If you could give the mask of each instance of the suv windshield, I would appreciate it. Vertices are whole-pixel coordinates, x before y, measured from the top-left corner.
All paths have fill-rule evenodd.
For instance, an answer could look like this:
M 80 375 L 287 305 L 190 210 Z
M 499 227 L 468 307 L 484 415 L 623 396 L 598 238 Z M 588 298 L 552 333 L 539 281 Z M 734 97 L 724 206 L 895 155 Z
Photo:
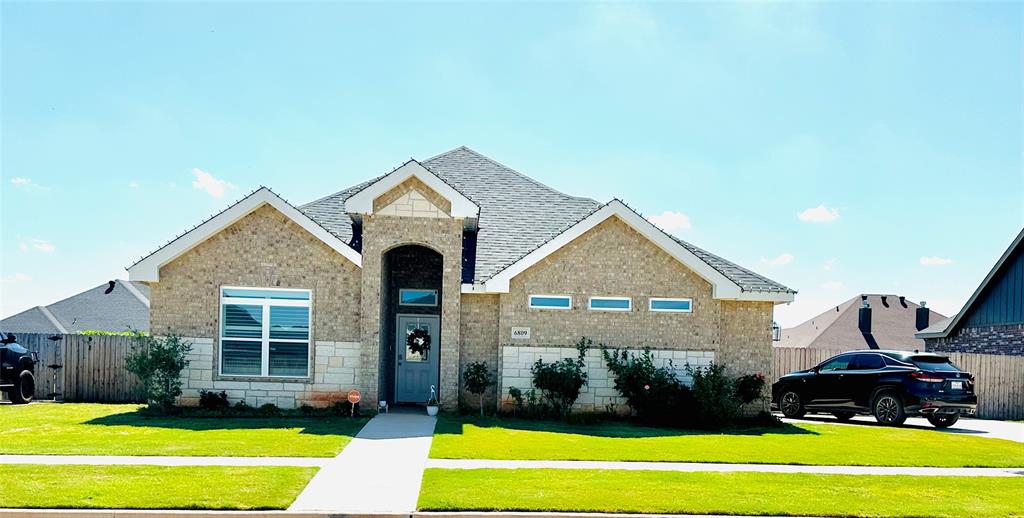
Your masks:
M 959 372 L 959 369 L 950 362 L 948 358 L 938 357 L 912 357 L 911 360 L 919 369 L 935 372 Z

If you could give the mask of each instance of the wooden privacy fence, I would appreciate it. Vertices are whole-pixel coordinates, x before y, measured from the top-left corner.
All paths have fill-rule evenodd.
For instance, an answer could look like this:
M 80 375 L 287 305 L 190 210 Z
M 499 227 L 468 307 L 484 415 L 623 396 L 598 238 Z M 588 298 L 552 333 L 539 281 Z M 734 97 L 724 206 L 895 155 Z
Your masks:
M 992 419 L 1024 419 L 1024 357 L 1020 356 L 959 353 L 939 353 L 950 357 L 951 361 L 961 369 L 975 375 L 975 390 L 979 400 L 977 416 Z M 831 357 L 845 351 L 832 349 L 797 348 L 773 347 L 772 382 L 789 372 L 810 368 Z
M 65 401 L 88 402 L 139 402 L 143 398 L 136 377 L 127 371 L 124 358 L 130 350 L 134 339 L 128 336 L 17 334 L 18 343 L 30 350 L 37 352 L 39 359 L 35 372 L 36 378 L 35 398 L 39 400 L 57 398 Z

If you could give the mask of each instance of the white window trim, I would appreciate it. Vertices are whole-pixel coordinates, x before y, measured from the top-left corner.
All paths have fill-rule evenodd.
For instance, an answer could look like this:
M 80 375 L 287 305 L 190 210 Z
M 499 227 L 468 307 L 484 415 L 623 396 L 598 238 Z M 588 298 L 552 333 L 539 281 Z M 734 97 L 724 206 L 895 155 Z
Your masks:
M 608 311 L 627 312 L 632 310 L 632 301 L 631 297 L 594 296 L 589 298 L 588 307 L 590 311 Z M 627 301 L 627 308 L 597 308 L 593 307 L 593 302 L 596 300 L 619 301 Z
M 218 350 L 218 375 L 224 377 L 255 378 L 310 379 L 312 375 L 312 367 L 311 363 L 313 354 L 312 345 L 312 290 L 304 289 L 274 288 L 232 286 L 222 286 L 220 290 L 220 304 L 218 308 L 218 317 L 220 324 Z M 310 331 L 306 340 L 294 339 L 274 339 L 273 342 L 290 343 L 307 343 L 307 374 L 303 376 L 285 376 L 269 374 L 270 333 L 270 306 L 306 307 L 309 314 Z M 262 306 L 262 333 L 261 338 L 244 337 L 240 338 L 224 336 L 224 329 L 223 306 L 227 304 L 256 305 Z M 223 372 L 223 344 L 224 340 L 233 341 L 256 342 L 261 343 L 261 374 L 227 374 Z M 304 300 L 290 299 L 277 299 L 224 296 L 224 289 L 231 289 L 292 292 L 304 292 L 309 296 Z
M 693 302 L 691 298 L 663 298 L 653 297 L 649 299 L 648 309 L 652 312 L 681 313 L 693 313 Z M 655 301 L 676 302 L 680 302 L 685 301 L 689 303 L 689 309 L 685 310 L 673 309 L 655 309 L 653 306 Z
M 564 311 L 573 309 L 573 297 L 570 295 L 530 294 L 532 295 L 528 295 L 528 303 L 529 309 L 548 310 Z M 568 307 L 537 306 L 532 303 L 535 297 L 540 298 L 559 298 L 568 299 L 569 303 Z
M 439 298 L 438 295 L 438 290 L 433 289 L 419 288 L 404 288 L 400 290 L 398 304 L 400 306 L 437 307 Z M 409 291 L 426 291 L 433 292 L 434 296 L 435 303 L 431 304 L 409 303 L 402 303 L 402 294 Z

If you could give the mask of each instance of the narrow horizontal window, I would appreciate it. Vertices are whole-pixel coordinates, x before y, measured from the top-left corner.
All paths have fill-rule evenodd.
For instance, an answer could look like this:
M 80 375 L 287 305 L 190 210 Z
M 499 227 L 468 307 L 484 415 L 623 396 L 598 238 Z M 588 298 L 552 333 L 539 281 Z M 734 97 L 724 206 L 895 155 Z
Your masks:
M 306 290 L 296 290 L 249 288 L 221 288 L 220 374 L 228 376 L 286 377 L 308 377 L 310 352 L 310 292 Z
M 589 307 L 592 310 L 607 311 L 627 311 L 631 310 L 631 298 L 627 297 L 591 297 L 589 301 Z
M 535 309 L 571 309 L 572 305 L 572 300 L 571 296 L 553 295 L 531 295 L 529 298 L 529 307 Z
M 650 311 L 659 312 L 692 312 L 692 300 L 683 298 L 651 298 L 649 307 Z
M 436 290 L 420 289 L 400 289 L 399 298 L 399 304 L 409 306 L 437 306 L 438 302 L 438 295 Z

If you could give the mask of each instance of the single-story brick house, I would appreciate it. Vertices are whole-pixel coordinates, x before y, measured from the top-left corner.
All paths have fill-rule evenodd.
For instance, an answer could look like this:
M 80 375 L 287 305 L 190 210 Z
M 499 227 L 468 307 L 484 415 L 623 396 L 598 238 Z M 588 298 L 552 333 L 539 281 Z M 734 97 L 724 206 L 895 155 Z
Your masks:
M 529 366 L 538 358 L 551 360 L 571 355 L 581 335 L 610 346 L 653 349 L 660 362 L 703 365 L 715 360 L 737 373 L 770 372 L 773 305 L 792 301 L 795 291 L 665 233 L 617 199 L 604 203 L 563 194 L 463 146 L 421 162 L 412 159 L 389 173 L 297 208 L 263 187 L 129 267 L 130 279 L 147 283 L 151 290 L 151 331 L 158 334 L 172 331 L 194 342 L 182 402 L 193 403 L 200 389 L 226 390 L 230 398 L 289 407 L 302 404 L 321 405 L 344 398 L 349 389 L 360 389 L 364 403 L 423 403 L 436 386 L 443 407 L 452 408 L 468 395 L 461 392 L 461 369 L 470 362 L 486 361 L 499 380 L 489 400 L 513 387 L 530 388 Z M 617 400 L 597 350 L 587 359 L 591 380 L 578 405 L 601 409 Z M 431 348 L 421 354 L 407 346 L 407 332 L 422 328 L 431 338 Z
M 938 322 L 917 333 L 915 337 L 925 340 L 927 351 L 1015 355 L 1024 355 L 1024 229 L 1022 229 L 1001 256 L 960 311 L 953 317 Z

